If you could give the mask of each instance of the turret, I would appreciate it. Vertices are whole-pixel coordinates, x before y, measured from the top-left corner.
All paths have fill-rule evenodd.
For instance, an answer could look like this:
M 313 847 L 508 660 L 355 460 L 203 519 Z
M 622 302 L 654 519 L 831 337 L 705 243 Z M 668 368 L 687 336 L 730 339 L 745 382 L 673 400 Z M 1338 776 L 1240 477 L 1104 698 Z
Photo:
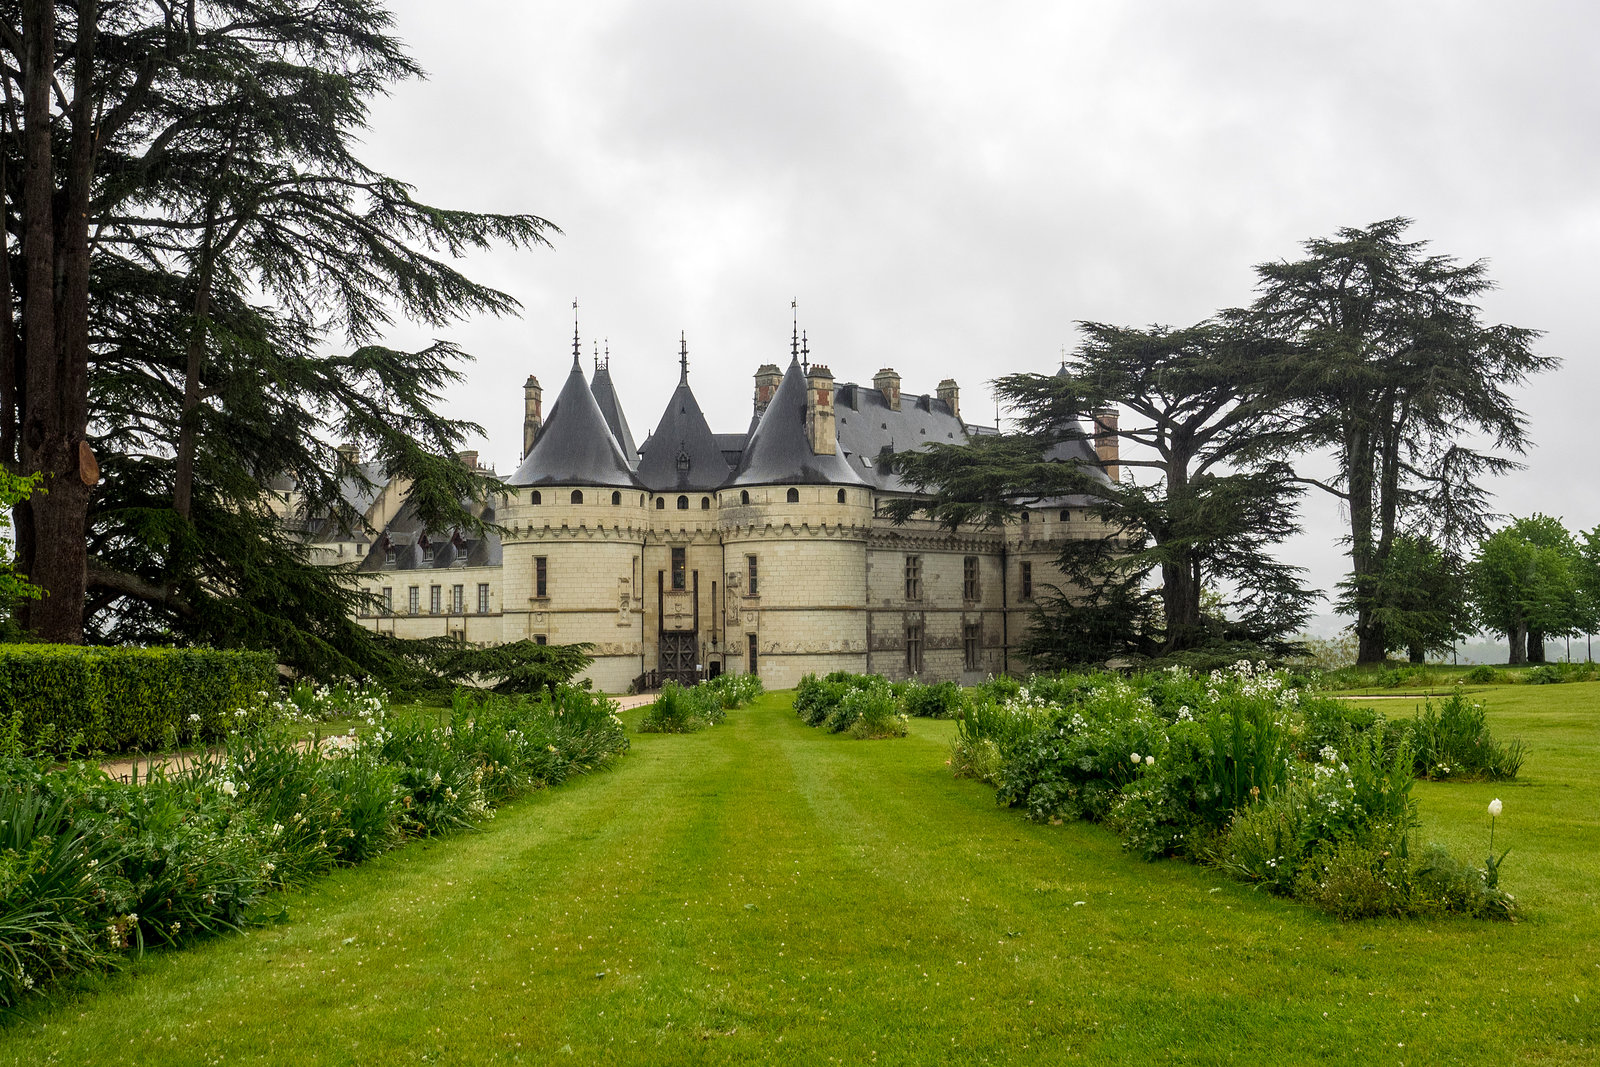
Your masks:
M 522 459 L 525 459 L 531 450 L 542 424 L 542 390 L 536 376 L 530 374 L 525 383 L 525 412 Z

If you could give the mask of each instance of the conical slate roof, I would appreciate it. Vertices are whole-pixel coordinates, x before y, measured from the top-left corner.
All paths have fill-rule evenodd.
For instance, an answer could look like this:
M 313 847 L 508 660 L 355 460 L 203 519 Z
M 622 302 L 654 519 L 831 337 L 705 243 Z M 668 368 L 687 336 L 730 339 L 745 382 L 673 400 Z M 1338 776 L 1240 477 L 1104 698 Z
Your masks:
M 607 355 L 607 364 L 596 366 L 590 388 L 610 431 L 617 441 L 630 466 L 635 468 L 639 461 L 639 453 L 622 409 L 609 373 L 609 355 Z
M 640 487 L 585 378 L 575 353 L 571 372 L 525 460 L 507 482 L 514 486 L 572 485 L 636 488 Z
M 851 466 L 843 454 L 819 455 L 813 454 L 806 430 L 806 382 L 797 359 L 793 358 L 779 386 L 750 436 L 736 473 L 728 484 L 732 486 L 748 486 L 782 484 L 833 484 L 863 486 L 868 484 Z
M 688 383 L 686 369 L 654 432 L 645 442 L 637 473 L 640 480 L 652 491 L 683 491 L 716 489 L 728 479 L 729 467 Z

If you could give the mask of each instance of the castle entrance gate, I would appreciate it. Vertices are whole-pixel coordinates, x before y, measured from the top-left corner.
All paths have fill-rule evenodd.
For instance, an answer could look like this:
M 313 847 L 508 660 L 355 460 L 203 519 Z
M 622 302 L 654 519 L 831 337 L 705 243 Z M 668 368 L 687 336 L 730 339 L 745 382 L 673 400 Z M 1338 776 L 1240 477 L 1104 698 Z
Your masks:
M 691 686 L 698 680 L 697 661 L 697 631 L 665 631 L 660 634 L 658 665 L 660 682 L 664 683 L 670 680 L 684 686 Z

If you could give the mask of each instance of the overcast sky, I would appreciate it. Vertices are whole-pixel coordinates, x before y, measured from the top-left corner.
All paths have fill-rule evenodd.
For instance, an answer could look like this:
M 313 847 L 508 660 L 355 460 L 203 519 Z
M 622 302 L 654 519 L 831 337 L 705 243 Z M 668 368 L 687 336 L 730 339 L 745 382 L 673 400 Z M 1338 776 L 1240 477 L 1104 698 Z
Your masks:
M 1539 348 L 1566 363 L 1518 391 L 1536 443 L 1525 472 L 1496 483 L 1498 509 L 1516 515 L 1542 510 L 1584 529 L 1600 523 L 1593 451 L 1600 377 L 1594 361 L 1597 245 L 1600 241 L 1600 65 L 1594 60 L 1600 9 L 1585 3 L 1048 2 L 574 2 L 400 1 L 394 28 L 431 77 L 403 85 L 374 107 L 367 159 L 445 206 L 538 214 L 561 226 L 552 249 L 473 256 L 465 269 L 523 303 L 522 319 L 472 321 L 448 333 L 478 357 L 446 408 L 485 425 L 484 458 L 507 474 L 519 459 L 522 379 L 537 373 L 552 400 L 570 365 L 573 299 L 579 300 L 586 365 L 592 341 L 609 339 L 612 372 L 638 440 L 655 424 L 675 380 L 679 330 L 688 333 L 692 383 L 715 431 L 743 430 L 749 418 L 755 367 L 787 360 L 793 298 L 813 356 L 841 380 L 867 382 L 880 366 L 899 369 L 906 393 L 931 392 L 942 377 L 958 379 L 968 420 L 994 421 L 987 381 L 1004 372 L 1054 370 L 1078 320 L 1186 324 L 1251 300 L 1254 263 L 1297 256 L 1304 239 L 1402 214 L 1435 252 L 1488 261 L 1500 287 L 1484 304 L 1486 318 L 1546 331 Z M 1308 500 L 1305 533 L 1283 550 L 1322 589 L 1341 576 L 1338 512 L 1323 500 Z M 397 344 L 428 336 L 397 329 Z

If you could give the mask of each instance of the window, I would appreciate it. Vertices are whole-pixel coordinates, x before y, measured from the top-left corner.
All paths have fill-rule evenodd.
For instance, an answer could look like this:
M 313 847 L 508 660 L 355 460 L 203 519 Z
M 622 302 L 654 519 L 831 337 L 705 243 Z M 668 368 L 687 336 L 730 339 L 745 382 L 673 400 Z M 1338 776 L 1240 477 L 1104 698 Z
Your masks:
M 478 613 L 483 614 L 489 613 L 490 609 L 489 583 L 479 583 L 477 591 Z
M 573 490 L 570 497 L 571 504 L 578 505 L 582 504 L 584 500 L 583 494 L 581 490 Z
M 429 610 L 431 614 L 440 614 L 442 605 L 442 588 L 438 585 L 430 585 Z
M 381 601 L 383 614 L 393 614 L 393 587 L 383 587 Z
M 905 662 L 906 670 L 910 673 L 920 673 L 922 669 L 922 627 L 914 625 L 906 627 L 905 634 Z
M 464 586 L 460 584 L 452 585 L 451 598 L 451 611 L 455 614 L 460 614 L 464 613 Z
M 662 510 L 665 506 L 665 501 L 663 497 L 658 497 L 656 500 L 656 510 Z
M 542 646 L 547 644 L 547 635 L 543 634 L 537 634 L 534 638 L 535 644 Z
M 415 615 L 420 612 L 420 591 L 419 586 L 414 585 L 409 587 L 408 592 L 408 614 Z
M 544 597 L 548 596 L 547 587 L 547 557 L 539 556 L 535 558 L 535 597 Z
M 465 643 L 465 631 L 461 629 L 452 629 L 450 632 L 451 639 L 459 643 Z
M 613 491 L 611 498 L 611 504 L 614 506 L 620 506 L 621 496 L 620 491 Z
M 965 624 L 963 628 L 964 670 L 975 671 L 980 669 L 980 626 L 976 624 Z
M 908 555 L 905 559 L 905 599 L 913 601 L 922 600 L 921 560 L 920 556 Z
M 747 555 L 747 596 L 758 596 L 758 558 L 754 555 Z
M 799 496 L 798 489 L 794 488 L 787 489 L 786 499 L 788 503 L 799 503 Z
M 1020 565 L 1021 589 L 1021 599 L 1033 599 L 1032 563 L 1024 560 Z
M 671 552 L 671 589 L 675 591 L 681 591 L 686 589 L 686 547 L 672 547 Z
M 1030 512 L 1024 508 L 1021 513 L 1020 521 L 1025 524 L 1030 522 Z
M 385 548 L 385 557 L 384 561 L 386 565 L 393 565 L 396 563 L 397 553 L 396 549 L 391 546 Z
M 1059 514 L 1059 520 L 1064 523 L 1070 521 L 1070 510 L 1062 509 Z
M 710 510 L 711 506 L 711 502 L 709 497 L 702 497 L 701 504 L 701 510 Z
M 542 505 L 542 495 L 540 491 L 536 490 L 531 493 L 531 505 Z
M 758 658 L 757 635 L 751 632 L 747 637 L 747 651 L 748 673 L 752 675 L 758 675 Z
M 963 560 L 963 600 L 977 601 L 980 595 L 979 580 L 979 561 L 977 556 L 966 556 Z
M 748 491 L 741 491 L 740 496 L 740 501 L 741 505 L 749 505 L 750 501 L 750 497 Z
M 677 510 L 688 510 L 689 506 L 689 501 L 687 495 L 680 495 L 677 499 Z
M 840 505 L 846 503 L 846 493 L 844 489 L 839 489 L 837 492 L 837 501 Z

